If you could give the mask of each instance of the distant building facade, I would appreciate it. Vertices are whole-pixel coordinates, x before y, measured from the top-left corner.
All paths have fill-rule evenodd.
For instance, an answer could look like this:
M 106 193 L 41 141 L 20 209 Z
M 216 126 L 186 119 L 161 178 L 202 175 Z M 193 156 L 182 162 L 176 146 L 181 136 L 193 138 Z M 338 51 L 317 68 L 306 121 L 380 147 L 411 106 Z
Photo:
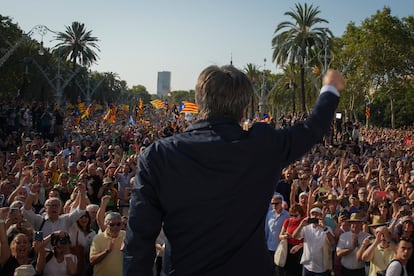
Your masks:
M 158 72 L 157 85 L 157 95 L 160 97 L 167 95 L 171 90 L 171 72 L 167 71 L 160 71 L 162 72 Z

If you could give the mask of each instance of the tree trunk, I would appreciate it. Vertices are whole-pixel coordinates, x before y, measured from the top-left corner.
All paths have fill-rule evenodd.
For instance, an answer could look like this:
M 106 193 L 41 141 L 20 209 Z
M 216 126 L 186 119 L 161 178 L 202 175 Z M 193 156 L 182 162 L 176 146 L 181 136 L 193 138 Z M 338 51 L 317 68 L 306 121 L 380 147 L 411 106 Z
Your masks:
M 295 101 L 296 103 L 295 94 L 296 90 L 293 86 L 292 93 L 292 105 L 293 113 L 297 112 L 296 111 L 296 105 Z
M 251 119 L 253 120 L 255 116 L 255 110 L 254 97 L 254 93 L 251 98 Z
M 301 78 L 301 101 L 302 113 L 306 114 L 305 95 L 305 72 L 304 63 L 302 62 L 301 66 L 300 64 Z
M 390 96 L 390 104 L 391 120 L 391 128 L 394 129 L 395 129 L 395 115 L 394 104 L 394 100 L 392 96 Z

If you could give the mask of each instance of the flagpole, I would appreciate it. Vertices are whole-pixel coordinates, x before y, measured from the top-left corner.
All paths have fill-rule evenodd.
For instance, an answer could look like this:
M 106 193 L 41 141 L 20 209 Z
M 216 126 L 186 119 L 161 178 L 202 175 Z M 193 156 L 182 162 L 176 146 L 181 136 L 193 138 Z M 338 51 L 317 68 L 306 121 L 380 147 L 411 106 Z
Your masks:
M 366 100 L 366 107 L 365 111 L 366 119 L 366 128 L 370 127 L 369 126 L 370 110 L 370 100 L 368 95 L 365 96 Z

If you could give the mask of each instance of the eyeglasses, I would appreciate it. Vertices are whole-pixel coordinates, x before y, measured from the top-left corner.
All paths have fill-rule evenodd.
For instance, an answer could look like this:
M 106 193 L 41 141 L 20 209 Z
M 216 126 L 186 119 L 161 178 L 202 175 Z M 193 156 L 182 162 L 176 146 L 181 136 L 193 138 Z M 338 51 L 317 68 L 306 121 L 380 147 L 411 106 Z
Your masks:
M 276 205 L 281 204 L 281 202 L 272 202 L 271 205 Z
M 112 227 L 116 226 L 119 227 L 121 226 L 121 222 L 117 222 L 119 223 L 109 223 L 109 226 Z

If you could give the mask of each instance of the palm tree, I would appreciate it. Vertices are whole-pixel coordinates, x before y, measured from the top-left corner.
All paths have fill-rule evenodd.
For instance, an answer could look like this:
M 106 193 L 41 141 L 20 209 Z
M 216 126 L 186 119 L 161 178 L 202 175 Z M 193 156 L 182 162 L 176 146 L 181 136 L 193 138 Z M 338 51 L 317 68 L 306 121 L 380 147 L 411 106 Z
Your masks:
M 250 80 L 253 86 L 255 93 L 257 93 L 260 81 L 260 72 L 257 66 L 251 63 L 248 63 L 244 69 L 245 72 L 247 76 Z M 254 101 L 255 103 L 254 95 L 252 95 L 251 102 L 251 113 L 250 115 L 252 119 L 254 118 L 255 114 L 255 106 Z
M 72 63 L 72 69 L 74 72 L 78 61 L 83 66 L 88 67 L 99 58 L 94 50 L 100 51 L 98 46 L 95 42 L 100 41 L 95 37 L 91 36 L 91 31 L 86 31 L 84 23 L 74 21 L 71 26 L 66 26 L 66 32 L 59 32 L 55 38 L 60 41 L 55 47 L 54 51 L 64 58 L 69 59 Z
M 286 21 L 282 22 L 276 27 L 275 34 L 272 40 L 273 53 L 272 60 L 274 62 L 278 65 L 283 66 L 289 63 L 293 63 L 297 62 L 300 66 L 301 81 L 301 100 L 302 112 L 306 113 L 305 96 L 305 67 L 308 60 L 312 58 L 312 53 L 321 53 L 320 49 L 323 49 L 329 45 L 328 34 L 332 37 L 332 33 L 326 28 L 313 27 L 319 23 L 329 23 L 328 21 L 317 16 L 320 12 L 318 7 L 315 8 L 311 5 L 308 6 L 305 2 L 304 7 L 300 4 L 296 4 L 296 11 L 292 10 L 285 13 L 285 15 L 290 16 L 293 20 L 292 22 Z M 318 51 L 311 51 L 315 48 L 320 50 Z

